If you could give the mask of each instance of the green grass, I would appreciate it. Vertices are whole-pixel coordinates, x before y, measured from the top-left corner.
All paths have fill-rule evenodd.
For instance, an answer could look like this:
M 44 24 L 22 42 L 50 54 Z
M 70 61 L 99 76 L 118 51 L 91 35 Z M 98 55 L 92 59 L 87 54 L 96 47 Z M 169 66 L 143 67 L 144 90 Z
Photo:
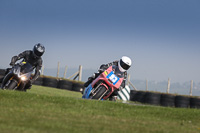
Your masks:
M 178 133 L 200 133 L 200 109 L 172 108 L 153 106 L 145 106 L 125 104 L 118 102 L 105 101 L 87 100 L 81 99 L 81 93 L 45 87 L 33 86 L 32 89 L 25 92 L 0 90 L 0 132 L 3 133 L 71 133 L 75 132 L 86 133 L 97 133 L 101 132 L 106 133 L 144 133 L 148 132 L 157 133 Z

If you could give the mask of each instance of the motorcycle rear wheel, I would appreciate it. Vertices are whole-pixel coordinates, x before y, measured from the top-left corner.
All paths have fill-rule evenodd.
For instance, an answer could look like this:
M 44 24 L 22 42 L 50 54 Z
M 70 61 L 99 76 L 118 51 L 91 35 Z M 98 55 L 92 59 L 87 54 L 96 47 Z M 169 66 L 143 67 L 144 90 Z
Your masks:
M 97 90 L 97 91 L 93 97 L 91 98 L 94 99 L 101 100 L 99 99 L 103 97 L 102 94 L 103 96 L 106 91 L 107 90 L 105 86 L 100 86 Z

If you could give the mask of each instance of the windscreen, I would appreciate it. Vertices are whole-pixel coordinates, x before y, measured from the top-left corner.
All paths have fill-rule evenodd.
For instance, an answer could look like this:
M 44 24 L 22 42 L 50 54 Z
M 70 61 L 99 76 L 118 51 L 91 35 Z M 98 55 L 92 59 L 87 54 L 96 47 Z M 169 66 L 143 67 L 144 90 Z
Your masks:
M 112 69 L 114 73 L 117 77 L 122 78 L 124 74 L 122 74 L 124 73 L 120 71 L 118 66 L 113 65 L 112 68 Z
M 28 73 L 33 71 L 33 66 L 31 64 L 27 63 L 25 65 L 24 63 L 21 67 L 21 73 L 23 74 Z

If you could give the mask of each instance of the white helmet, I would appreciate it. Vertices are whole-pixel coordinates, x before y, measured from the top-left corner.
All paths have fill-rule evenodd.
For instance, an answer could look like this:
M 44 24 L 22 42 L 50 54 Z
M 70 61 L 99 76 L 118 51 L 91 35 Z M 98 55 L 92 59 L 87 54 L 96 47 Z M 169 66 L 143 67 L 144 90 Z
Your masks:
M 123 72 L 127 71 L 130 67 L 132 63 L 131 59 L 129 57 L 125 56 L 123 56 L 118 63 L 119 69 L 122 73 Z

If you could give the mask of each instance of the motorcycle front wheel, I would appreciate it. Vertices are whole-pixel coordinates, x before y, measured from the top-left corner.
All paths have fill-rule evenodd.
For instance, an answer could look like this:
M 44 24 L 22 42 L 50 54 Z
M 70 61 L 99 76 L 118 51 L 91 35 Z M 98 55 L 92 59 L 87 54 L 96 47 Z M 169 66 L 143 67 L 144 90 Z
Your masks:
M 97 90 L 95 94 L 93 95 L 92 99 L 94 99 L 101 100 L 102 98 L 105 94 L 107 90 L 105 86 L 100 86 Z
M 14 90 L 17 85 L 18 84 L 16 80 L 11 80 L 9 84 L 7 85 L 6 89 L 10 90 Z

